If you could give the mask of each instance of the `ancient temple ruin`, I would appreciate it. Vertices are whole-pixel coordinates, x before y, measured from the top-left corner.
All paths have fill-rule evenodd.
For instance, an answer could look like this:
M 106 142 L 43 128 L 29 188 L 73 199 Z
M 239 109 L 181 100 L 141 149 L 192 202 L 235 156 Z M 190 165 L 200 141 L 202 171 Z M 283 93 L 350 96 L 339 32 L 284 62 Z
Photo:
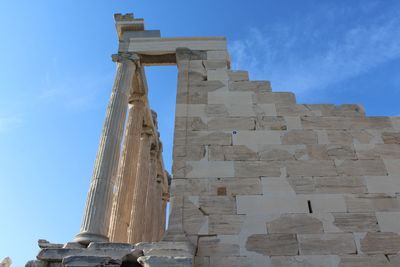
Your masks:
M 97 155 L 80 233 L 69 244 L 52 244 L 42 240 L 37 260 L 29 262 L 26 266 L 69 267 L 100 266 L 195 266 L 199 267 L 324 266 L 400 266 L 400 117 L 368 117 L 360 105 L 298 104 L 293 93 L 272 91 L 270 81 L 250 81 L 246 71 L 231 70 L 226 41 L 223 37 L 189 38 L 162 38 L 158 30 L 145 30 L 143 20 L 134 18 L 132 14 L 123 15 L 117 14 L 115 18 L 120 50 L 112 57 L 118 66 Z M 170 183 L 162 161 L 162 145 L 159 139 L 156 116 L 149 107 L 144 65 L 173 65 L 178 67 L 172 178 Z M 169 226 L 165 233 L 165 211 L 168 200 L 170 204 Z

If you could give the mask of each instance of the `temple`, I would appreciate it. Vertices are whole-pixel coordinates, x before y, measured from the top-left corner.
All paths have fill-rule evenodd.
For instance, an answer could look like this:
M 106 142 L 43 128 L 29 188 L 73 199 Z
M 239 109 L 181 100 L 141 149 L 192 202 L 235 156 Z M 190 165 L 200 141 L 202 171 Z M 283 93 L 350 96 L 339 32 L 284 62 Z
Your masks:
M 247 71 L 232 71 L 225 37 L 161 38 L 159 30 L 145 30 L 143 19 L 134 18 L 132 14 L 115 14 L 115 21 L 119 44 L 118 52 L 112 57 L 117 69 L 95 163 L 80 232 L 66 244 L 54 244 L 39 239 L 40 251 L 36 259 L 27 263 L 27 267 L 91 267 L 144 266 L 148 267 L 185 266 L 207 267 L 280 266 L 334 267 L 343 266 L 400 266 L 400 117 L 367 117 L 361 105 L 298 104 L 292 92 L 272 92 L 270 81 L 250 81 Z M 165 172 L 157 123 L 157 115 L 150 108 L 147 96 L 148 90 L 143 66 L 177 65 L 178 70 L 172 176 Z M 166 202 L 170 203 L 169 222 L 166 230 Z

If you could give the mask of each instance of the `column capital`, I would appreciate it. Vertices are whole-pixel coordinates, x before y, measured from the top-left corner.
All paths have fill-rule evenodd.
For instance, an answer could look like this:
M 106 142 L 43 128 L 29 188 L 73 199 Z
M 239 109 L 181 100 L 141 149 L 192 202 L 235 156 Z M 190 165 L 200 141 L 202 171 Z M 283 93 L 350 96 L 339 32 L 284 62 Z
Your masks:
M 111 55 L 112 59 L 113 62 L 117 62 L 121 63 L 127 60 L 129 60 L 135 63 L 135 64 L 139 64 L 140 62 L 140 58 L 138 54 L 134 53 L 122 52 L 120 52 L 116 54 Z

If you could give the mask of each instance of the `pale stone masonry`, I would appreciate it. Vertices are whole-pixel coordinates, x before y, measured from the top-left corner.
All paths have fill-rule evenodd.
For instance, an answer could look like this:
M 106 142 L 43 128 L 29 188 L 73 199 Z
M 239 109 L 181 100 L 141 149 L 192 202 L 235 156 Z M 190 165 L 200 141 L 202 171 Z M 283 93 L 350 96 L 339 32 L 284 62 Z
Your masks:
M 254 267 L 269 266 L 339 267 L 348 266 L 400 266 L 400 117 L 382 117 L 366 116 L 361 105 L 298 104 L 293 93 L 272 90 L 270 81 L 251 81 L 247 72 L 231 70 L 225 37 L 193 38 L 161 38 L 158 31 L 145 31 L 143 21 L 128 15 L 116 15 L 119 38 L 119 54 L 135 55 L 137 89 L 146 84 L 142 65 L 155 65 L 176 64 L 178 68 L 178 83 L 176 103 L 173 161 L 169 223 L 167 231 L 163 234 L 166 203 L 169 197 L 168 184 L 163 171 L 154 172 L 154 166 L 162 170 L 161 145 L 158 141 L 153 119 L 142 124 L 142 117 L 149 116 L 147 101 L 133 103 L 132 95 L 121 158 L 117 170 L 115 166 L 114 146 L 120 146 L 120 141 L 108 141 L 110 136 L 104 132 L 95 168 L 107 173 L 101 180 L 94 175 L 82 230 L 83 241 L 69 243 L 62 248 L 54 244 L 39 244 L 42 250 L 31 266 L 40 266 L 39 262 L 51 262 L 50 266 L 118 266 L 129 263 L 138 266 Z M 124 117 L 126 110 L 111 104 L 107 116 L 114 123 Z M 117 194 L 111 202 L 109 190 L 116 176 L 118 187 Z M 87 234 L 98 236 L 109 241 L 126 243 L 102 243 Z M 123 127 L 113 126 L 111 130 L 121 136 Z M 120 96 L 120 104 L 128 104 L 128 98 Z M 98 207 L 101 215 L 92 215 Z M 109 126 L 106 118 L 105 130 Z M 97 180 L 107 182 L 100 185 Z

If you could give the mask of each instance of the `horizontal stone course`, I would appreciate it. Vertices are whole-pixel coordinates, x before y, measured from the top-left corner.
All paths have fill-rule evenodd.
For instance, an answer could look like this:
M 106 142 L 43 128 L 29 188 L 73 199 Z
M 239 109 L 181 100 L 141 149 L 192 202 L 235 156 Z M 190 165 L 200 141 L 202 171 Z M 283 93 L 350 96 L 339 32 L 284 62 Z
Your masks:
M 360 242 L 361 247 L 361 251 L 366 254 L 396 254 L 400 252 L 400 235 L 393 233 L 376 233 L 368 232 L 364 238 Z
M 246 244 L 246 250 L 251 251 L 261 254 L 270 256 L 289 255 L 298 255 L 298 244 L 297 239 L 295 234 L 255 234 L 248 237 Z
M 299 248 L 300 254 L 305 255 L 338 255 L 355 254 L 357 250 L 353 235 L 349 233 L 334 233 L 330 234 L 301 234 L 297 235 L 299 243 Z

